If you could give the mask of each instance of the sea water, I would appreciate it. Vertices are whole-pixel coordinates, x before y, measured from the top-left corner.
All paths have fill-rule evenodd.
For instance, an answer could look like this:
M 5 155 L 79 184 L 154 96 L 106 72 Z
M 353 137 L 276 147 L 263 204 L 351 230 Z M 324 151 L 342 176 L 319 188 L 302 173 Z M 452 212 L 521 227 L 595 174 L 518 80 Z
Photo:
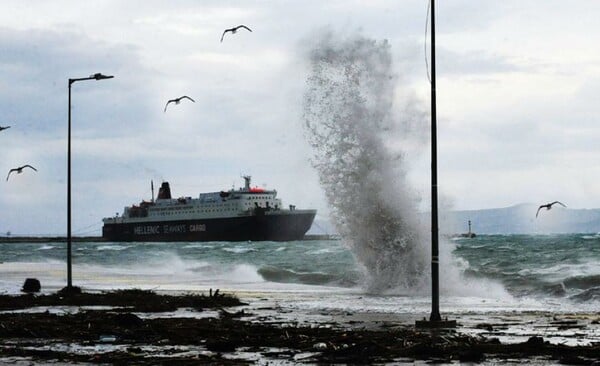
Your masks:
M 384 292 L 372 293 L 362 280 L 367 274 L 343 240 L 312 240 L 284 242 L 111 243 L 107 242 L 73 243 L 73 284 L 90 291 L 130 288 L 152 289 L 159 291 L 190 291 L 207 292 L 210 288 L 247 293 L 264 294 L 310 308 L 399 313 L 427 313 L 430 295 L 428 289 L 399 287 Z M 505 236 L 483 235 L 473 238 L 442 240 L 440 252 L 442 256 L 440 285 L 443 309 L 450 312 L 473 311 L 542 310 L 572 312 L 592 312 L 600 310 L 600 235 L 570 234 L 566 235 L 509 235 Z M 40 280 L 44 292 L 56 291 L 66 285 L 66 243 L 1 243 L 0 248 L 0 292 L 18 294 L 25 278 L 34 277 Z

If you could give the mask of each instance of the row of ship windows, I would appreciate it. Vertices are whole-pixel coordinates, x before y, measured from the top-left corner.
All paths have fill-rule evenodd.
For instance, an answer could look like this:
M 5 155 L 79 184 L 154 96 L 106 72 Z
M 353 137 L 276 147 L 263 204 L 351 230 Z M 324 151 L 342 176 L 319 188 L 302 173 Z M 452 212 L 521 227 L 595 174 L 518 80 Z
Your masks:
M 217 212 L 225 212 L 232 211 L 234 210 L 230 210 L 220 209 L 222 210 L 216 209 L 212 209 L 214 210 L 202 210 L 177 212 L 169 212 L 161 214 L 160 215 L 176 215 L 183 214 L 198 213 Z M 160 214 L 158 214 L 154 212 L 149 214 L 151 215 L 149 216 L 157 216 Z
M 157 208 L 150 211 L 155 212 L 159 212 L 177 210 L 181 210 L 186 208 L 182 207 L 169 207 L 167 208 Z M 224 205 L 218 205 L 218 206 L 230 208 L 236 207 L 232 205 L 228 205 L 222 206 Z M 209 207 L 213 207 L 217 206 L 217 205 L 212 205 Z
M 175 210 L 180 211 L 184 209 L 185 208 L 179 207 L 171 207 L 167 208 L 163 208 L 151 210 L 151 213 L 155 213 L 159 212 L 162 213 L 165 211 L 171 211 Z M 219 209 L 211 209 L 209 210 L 202 210 L 202 212 L 216 212 L 223 211 L 225 210 Z M 237 206 L 231 205 L 227 205 L 225 206 L 221 206 L 226 208 L 226 210 L 230 210 L 235 208 Z M 253 206 L 253 203 L 245 203 L 245 206 Z M 191 211 L 187 210 L 189 211 L 185 211 L 186 213 L 193 212 L 201 212 L 197 210 L 195 211 Z
M 186 213 L 184 214 L 195 213 L 201 213 L 216 212 L 220 212 L 235 211 L 232 209 L 211 209 L 207 210 L 191 210 L 176 212 L 169 212 L 163 213 L 167 215 L 172 215 Z M 162 211 L 167 209 L 158 209 L 160 210 L 155 210 L 149 214 L 152 216 L 155 215 L 159 215 L 156 211 Z M 253 206 L 252 204 L 248 203 L 244 204 L 247 206 Z

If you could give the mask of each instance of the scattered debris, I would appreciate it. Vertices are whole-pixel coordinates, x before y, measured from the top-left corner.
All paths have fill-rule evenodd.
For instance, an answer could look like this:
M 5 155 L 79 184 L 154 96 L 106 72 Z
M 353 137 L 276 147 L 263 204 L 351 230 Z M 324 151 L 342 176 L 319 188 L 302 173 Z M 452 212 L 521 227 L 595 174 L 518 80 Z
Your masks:
M 210 292 L 211 296 L 197 295 L 166 296 L 139 290 L 126 290 L 107 293 L 64 296 L 53 295 L 37 296 L 26 295 L 12 296 L 0 296 L 0 309 L 21 309 L 37 306 L 84 305 L 111 305 L 117 308 L 98 310 L 82 310 L 72 313 L 28 313 L 3 311 L 0 315 L 0 357 L 28 357 L 35 362 L 55 360 L 73 363 L 107 363 L 144 365 L 169 364 L 200 364 L 204 363 L 224 365 L 253 363 L 253 360 L 228 359 L 227 353 L 240 351 L 261 354 L 265 357 L 317 364 L 374 364 L 394 362 L 399 359 L 452 363 L 459 362 L 484 362 L 488 359 L 522 360 L 533 358 L 566 363 L 591 364 L 600 352 L 600 344 L 585 346 L 572 346 L 552 344 L 537 335 L 524 342 L 513 344 L 502 344 L 495 338 L 489 339 L 479 336 L 469 336 L 453 330 L 418 330 L 411 324 L 397 324 L 393 327 L 377 327 L 373 329 L 342 327 L 339 323 L 325 328 L 286 322 L 281 324 L 242 319 L 249 314 L 243 310 L 231 311 L 223 308 L 243 305 L 236 297 Z M 219 317 L 141 317 L 131 312 L 145 302 L 144 309 L 156 308 L 161 311 L 167 307 L 192 309 L 199 308 L 219 309 Z M 53 344 L 93 345 L 97 343 L 118 344 L 120 348 L 98 348 L 92 356 L 49 346 Z M 180 351 L 199 348 L 209 350 L 202 353 Z M 159 347 L 161 351 L 150 352 L 145 344 Z

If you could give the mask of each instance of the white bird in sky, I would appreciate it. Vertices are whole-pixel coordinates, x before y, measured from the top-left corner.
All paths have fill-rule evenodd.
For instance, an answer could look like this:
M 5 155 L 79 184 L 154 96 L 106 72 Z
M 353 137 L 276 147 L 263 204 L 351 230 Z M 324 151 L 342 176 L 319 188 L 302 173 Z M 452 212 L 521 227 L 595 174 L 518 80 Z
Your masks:
M 567 206 L 562 203 L 558 201 L 554 201 L 554 202 L 543 205 L 540 205 L 536 213 L 536 219 L 538 216 L 539 212 L 542 208 L 546 208 L 546 210 L 550 210 L 554 204 L 559 204 L 564 207 L 566 208 Z
M 234 34 L 239 30 L 237 29 L 243 28 L 251 32 L 253 31 L 245 25 L 239 25 L 237 26 L 232 28 L 226 29 L 223 33 L 221 38 L 221 42 L 223 41 L 224 35 L 228 32 L 232 32 L 230 33 Z
M 11 173 L 14 172 L 18 172 L 16 173 L 20 174 L 24 171 L 22 170 L 27 167 L 32 169 L 35 171 L 37 171 L 37 169 L 30 165 L 23 165 L 23 166 L 16 168 L 10 169 L 7 176 L 6 180 L 7 182 L 9 178 Z
M 178 98 L 172 99 L 167 102 L 164 109 L 164 113 L 165 111 L 166 113 L 167 107 L 170 103 L 180 104 L 180 101 L 183 99 L 188 99 L 193 102 L 195 103 L 195 101 L 191 98 L 185 95 Z

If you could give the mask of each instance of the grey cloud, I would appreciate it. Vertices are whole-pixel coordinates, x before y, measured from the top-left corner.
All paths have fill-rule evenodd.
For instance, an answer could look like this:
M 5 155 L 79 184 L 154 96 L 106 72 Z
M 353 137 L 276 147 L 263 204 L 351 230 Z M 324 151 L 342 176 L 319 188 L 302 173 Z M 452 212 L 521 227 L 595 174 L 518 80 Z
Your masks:
M 84 85 L 79 83 L 73 84 L 73 113 L 77 115 L 77 125 L 80 132 L 91 129 L 104 135 L 127 129 L 127 124 L 123 124 L 122 120 L 137 120 L 144 117 L 146 93 L 136 85 L 143 81 L 145 72 L 139 61 L 135 48 L 127 45 L 114 45 L 99 41 L 80 33 L 43 30 L 15 30 L 3 28 L 0 32 L 0 79 L 4 81 L 0 88 L 0 109 L 4 111 L 4 118 L 28 130 L 29 134 L 55 137 L 64 135 L 67 117 L 67 78 L 86 77 L 96 72 L 118 76 L 111 81 L 101 81 L 102 85 Z M 97 83 L 90 81 L 85 84 Z
M 532 72 L 532 68 L 519 65 L 502 56 L 490 54 L 483 50 L 458 53 L 445 48 L 439 48 L 436 52 L 436 65 L 440 76 L 450 75 L 455 76 L 480 75 L 513 72 Z

